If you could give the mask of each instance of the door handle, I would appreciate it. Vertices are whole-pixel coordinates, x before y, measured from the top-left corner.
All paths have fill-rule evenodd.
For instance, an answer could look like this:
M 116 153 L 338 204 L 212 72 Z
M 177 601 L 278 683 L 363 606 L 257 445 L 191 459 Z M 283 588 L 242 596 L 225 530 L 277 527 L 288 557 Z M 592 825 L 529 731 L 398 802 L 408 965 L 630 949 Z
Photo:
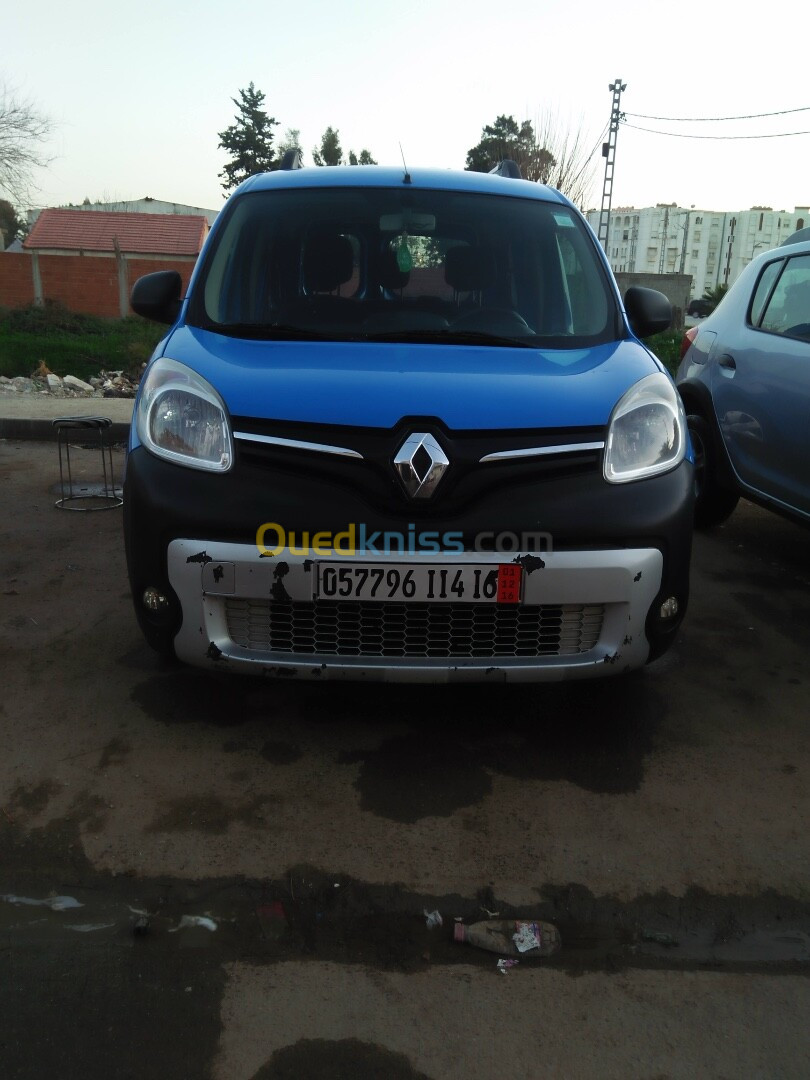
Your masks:
M 736 369 L 736 362 L 732 356 L 728 354 L 722 354 L 718 359 L 718 365 L 721 369 L 721 373 L 726 377 L 730 378 L 734 376 Z

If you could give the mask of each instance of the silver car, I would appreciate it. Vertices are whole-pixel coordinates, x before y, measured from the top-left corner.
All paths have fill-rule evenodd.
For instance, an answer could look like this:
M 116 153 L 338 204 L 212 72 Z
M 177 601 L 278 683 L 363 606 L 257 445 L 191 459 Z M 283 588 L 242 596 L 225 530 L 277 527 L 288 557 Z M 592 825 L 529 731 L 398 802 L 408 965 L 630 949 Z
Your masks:
M 696 495 L 695 524 L 704 528 L 719 524 L 732 514 L 740 495 L 806 523 L 810 521 L 810 241 L 793 237 L 780 247 L 760 254 L 748 265 L 712 314 L 686 332 L 676 381 L 685 406 L 695 457 Z

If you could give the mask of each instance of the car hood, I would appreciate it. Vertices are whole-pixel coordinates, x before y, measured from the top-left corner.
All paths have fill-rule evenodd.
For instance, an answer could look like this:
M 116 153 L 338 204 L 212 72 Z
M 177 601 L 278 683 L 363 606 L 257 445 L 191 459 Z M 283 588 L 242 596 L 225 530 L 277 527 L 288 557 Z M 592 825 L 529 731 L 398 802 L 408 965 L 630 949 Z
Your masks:
M 615 342 L 583 350 L 555 350 L 465 345 L 243 340 L 194 327 L 180 326 L 167 339 L 163 354 L 190 367 L 215 387 L 232 415 L 285 421 L 390 428 L 405 417 L 435 418 L 453 430 L 470 430 L 592 426 L 605 425 L 616 402 L 632 384 L 661 367 L 637 340 Z

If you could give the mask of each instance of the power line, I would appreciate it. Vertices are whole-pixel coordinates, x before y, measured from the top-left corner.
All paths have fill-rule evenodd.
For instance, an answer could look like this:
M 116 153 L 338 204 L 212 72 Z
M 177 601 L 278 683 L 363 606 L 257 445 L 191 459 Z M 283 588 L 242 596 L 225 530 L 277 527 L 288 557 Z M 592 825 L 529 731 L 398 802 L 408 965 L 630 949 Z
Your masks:
M 587 155 L 586 164 L 591 160 L 602 143 L 610 125 L 609 121 L 603 129 L 590 153 Z
M 581 167 L 571 181 L 572 186 L 576 184 L 584 174 L 596 152 L 602 143 L 610 125 L 609 121 L 603 129 L 592 150 L 585 159 Z
M 674 122 L 717 122 L 734 120 L 751 119 L 791 114 L 810 110 L 810 106 L 757 114 L 717 117 L 674 117 L 640 114 L 628 112 L 624 115 L 647 120 L 660 120 Z
M 624 127 L 649 133 L 688 139 L 702 139 L 726 141 L 731 140 L 746 140 L 769 139 L 810 134 L 809 130 L 773 134 L 728 136 L 724 135 L 698 135 L 663 131 L 644 127 L 623 122 Z

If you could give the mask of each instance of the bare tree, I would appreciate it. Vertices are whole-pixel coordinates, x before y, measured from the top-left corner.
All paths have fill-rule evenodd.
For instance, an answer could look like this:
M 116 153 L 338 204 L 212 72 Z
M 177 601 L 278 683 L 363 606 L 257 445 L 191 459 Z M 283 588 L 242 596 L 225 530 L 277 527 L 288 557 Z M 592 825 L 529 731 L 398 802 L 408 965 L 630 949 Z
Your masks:
M 536 145 L 547 152 L 540 175 L 531 178 L 558 189 L 580 208 L 584 208 L 591 196 L 597 165 L 601 159 L 596 152 L 601 148 L 601 137 L 597 146 L 591 147 L 591 137 L 584 127 L 584 119 L 581 115 L 575 122 L 561 118 L 559 110 L 548 106 L 537 117 L 534 124 Z
M 547 106 L 533 122 L 525 120 L 518 124 L 513 116 L 499 115 L 493 125 L 484 126 L 479 143 L 468 151 L 466 165 L 467 170 L 487 172 L 505 158 L 512 159 L 518 164 L 525 179 L 555 187 L 581 207 L 588 201 L 597 164 L 596 147 L 591 149 L 589 136 L 581 118 L 575 123 L 562 119 L 556 109 Z
M 283 136 L 279 141 L 277 145 L 277 153 L 279 158 L 282 158 L 285 152 L 291 149 L 296 149 L 300 148 L 300 129 L 287 128 Z
M 46 166 L 50 160 L 42 148 L 52 131 L 52 122 L 48 117 L 38 111 L 32 102 L 19 96 L 5 84 L 0 84 L 0 190 L 4 191 L 15 204 L 22 205 L 28 201 L 33 184 L 32 174 L 37 169 Z

